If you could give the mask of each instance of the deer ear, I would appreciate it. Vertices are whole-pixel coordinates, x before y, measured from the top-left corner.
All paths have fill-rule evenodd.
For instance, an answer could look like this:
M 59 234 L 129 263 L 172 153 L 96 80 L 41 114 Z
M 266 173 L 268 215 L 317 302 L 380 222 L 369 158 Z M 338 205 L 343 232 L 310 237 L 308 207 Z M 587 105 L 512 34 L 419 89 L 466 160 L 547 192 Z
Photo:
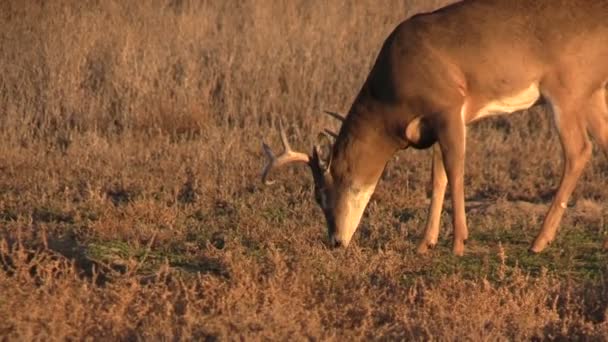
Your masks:
M 332 146 L 331 140 L 329 138 L 326 134 L 322 133 L 318 135 L 317 140 L 314 146 L 313 153 L 313 160 L 316 160 L 320 169 L 324 172 L 328 170 L 331 162 Z
M 429 147 L 433 145 L 436 141 L 435 132 L 425 119 L 421 116 L 414 118 L 406 127 L 405 130 L 405 135 L 406 139 L 413 147 L 421 149 Z

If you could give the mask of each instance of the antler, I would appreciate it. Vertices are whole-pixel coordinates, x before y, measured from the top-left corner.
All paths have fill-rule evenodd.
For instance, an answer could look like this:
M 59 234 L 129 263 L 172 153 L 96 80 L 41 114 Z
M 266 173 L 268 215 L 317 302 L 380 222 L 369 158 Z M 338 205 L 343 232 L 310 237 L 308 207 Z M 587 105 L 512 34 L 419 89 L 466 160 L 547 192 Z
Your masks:
M 336 112 L 335 112 L 324 110 L 325 113 L 338 120 L 342 122 L 344 122 L 346 118 L 342 115 Z M 338 134 L 328 129 L 324 129 L 325 132 L 334 138 L 338 138 Z
M 338 120 L 342 122 L 344 122 L 346 118 L 340 114 L 338 113 L 325 110 L 324 112 L 329 115 Z
M 265 153 L 268 158 L 268 161 L 262 173 L 262 182 L 266 185 L 270 185 L 274 183 L 274 181 L 266 180 L 271 170 L 275 169 L 287 164 L 299 162 L 310 164 L 311 158 L 310 156 L 304 153 L 293 151 L 287 139 L 286 133 L 283 126 L 282 120 L 279 119 L 279 129 L 282 143 L 284 150 L 279 156 L 275 156 L 271 149 L 267 144 L 263 143 L 263 148 Z
M 325 130 L 324 128 L 324 132 L 328 135 L 334 138 L 335 139 L 339 138 L 338 137 L 338 134 L 333 131 L 326 128 Z

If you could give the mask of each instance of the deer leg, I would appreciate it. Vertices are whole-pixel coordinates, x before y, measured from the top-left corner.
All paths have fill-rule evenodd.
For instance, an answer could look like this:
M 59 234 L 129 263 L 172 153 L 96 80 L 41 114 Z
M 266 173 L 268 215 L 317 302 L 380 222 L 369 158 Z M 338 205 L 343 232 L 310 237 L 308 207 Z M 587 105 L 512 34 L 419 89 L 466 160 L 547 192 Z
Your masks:
M 582 106 L 580 101 L 566 105 L 551 102 L 551 106 L 555 117 L 556 126 L 558 130 L 563 152 L 563 172 L 561 181 L 558 190 L 547 214 L 544 220 L 542 228 L 531 247 L 530 251 L 534 253 L 539 253 L 555 239 L 556 232 L 564 212 L 567 206 L 568 199 L 573 191 L 579 178 L 592 153 L 592 146 L 587 134 L 585 116 L 581 113 L 596 111 L 592 102 L 587 103 Z
M 604 153 L 608 159 L 608 105 L 606 96 L 607 92 L 606 87 L 605 87 L 595 94 L 593 100 L 596 110 L 588 113 L 587 124 L 588 129 L 593 138 L 596 143 Z M 603 245 L 604 249 L 608 249 L 608 238 L 604 240 Z
M 437 243 L 439 234 L 441 214 L 444 200 L 447 183 L 447 177 L 443 162 L 441 150 L 438 143 L 433 146 L 432 169 L 432 192 L 431 203 L 428 211 L 428 215 L 425 230 L 425 234 L 424 238 L 419 245 L 417 250 L 419 254 L 423 254 L 427 252 L 429 248 L 433 248 Z
M 592 100 L 592 104 L 594 105 L 594 110 L 589 112 L 587 118 L 587 126 L 592 136 L 599 147 L 603 150 L 604 154 L 608 157 L 608 105 L 606 95 L 606 88 L 602 88 L 601 90 L 595 93 Z
M 468 231 L 466 221 L 465 207 L 464 186 L 465 145 L 466 127 L 460 115 L 451 115 L 440 126 L 438 132 L 438 138 L 443 158 L 443 162 L 451 192 L 453 212 L 452 216 L 454 232 L 453 241 L 453 253 L 458 256 L 464 255 L 464 242 L 468 237 Z

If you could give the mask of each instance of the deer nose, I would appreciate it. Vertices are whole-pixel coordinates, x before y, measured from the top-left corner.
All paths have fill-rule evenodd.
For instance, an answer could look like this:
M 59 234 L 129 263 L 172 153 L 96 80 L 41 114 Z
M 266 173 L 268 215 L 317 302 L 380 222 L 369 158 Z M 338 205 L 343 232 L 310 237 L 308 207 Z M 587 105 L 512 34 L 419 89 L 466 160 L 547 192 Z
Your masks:
M 332 237 L 330 243 L 331 247 L 334 248 L 340 248 L 345 246 L 345 245 L 342 240 L 338 239 L 340 238 Z

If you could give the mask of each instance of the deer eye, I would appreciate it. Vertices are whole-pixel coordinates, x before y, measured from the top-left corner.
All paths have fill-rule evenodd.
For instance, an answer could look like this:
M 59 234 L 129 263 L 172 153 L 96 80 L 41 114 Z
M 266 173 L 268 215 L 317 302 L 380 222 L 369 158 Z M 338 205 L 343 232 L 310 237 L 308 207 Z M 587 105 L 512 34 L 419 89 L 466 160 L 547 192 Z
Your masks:
M 314 192 L 315 198 L 315 200 L 323 210 L 326 206 L 326 197 L 324 191 L 326 190 L 323 188 L 315 188 L 315 194 Z

